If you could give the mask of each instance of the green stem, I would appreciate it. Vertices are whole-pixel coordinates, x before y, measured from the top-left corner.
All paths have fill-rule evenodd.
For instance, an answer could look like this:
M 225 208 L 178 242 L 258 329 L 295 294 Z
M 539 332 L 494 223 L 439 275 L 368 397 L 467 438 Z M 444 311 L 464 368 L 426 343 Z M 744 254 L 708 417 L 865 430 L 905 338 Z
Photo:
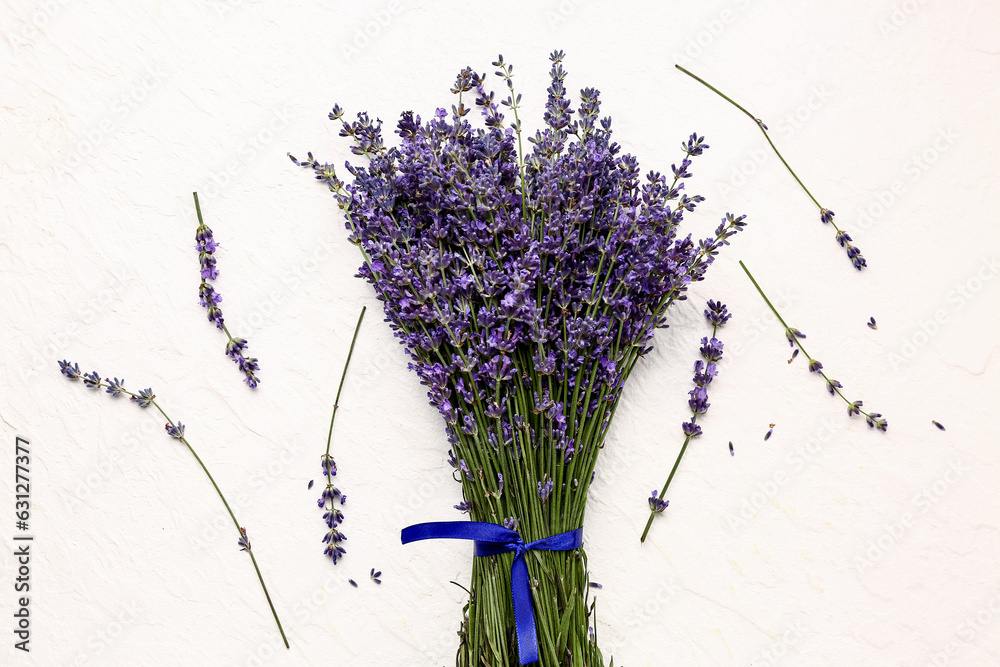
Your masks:
M 658 497 L 662 500 L 677 470 L 690 441 L 691 437 L 687 435 L 671 471 Z M 645 541 L 654 519 L 657 513 L 651 511 L 647 523 L 640 539 L 641 543 Z
M 243 533 L 240 524 L 236 518 L 224 495 L 206 466 L 186 438 L 182 436 L 180 439 L 187 447 L 209 479 L 223 503 L 237 530 L 238 534 L 242 539 Z M 286 648 L 290 648 L 289 644 L 255 558 L 248 543 L 246 551 L 250 556 L 255 570 L 271 611 L 279 630 Z M 151 402 L 163 416 L 171 426 L 175 426 L 174 422 L 170 419 L 156 401 L 152 400 Z M 130 396 L 135 397 L 138 396 L 131 392 L 123 391 Z
M 335 418 L 339 405 L 339 401 L 349 365 L 352 357 L 356 341 L 366 310 L 366 306 L 363 306 L 356 325 L 347 357 L 344 366 L 338 387 L 333 408 L 329 430 L 325 456 L 327 459 L 330 455 L 330 449 Z M 327 470 L 328 484 L 332 484 L 332 477 L 329 472 L 330 468 L 327 465 Z

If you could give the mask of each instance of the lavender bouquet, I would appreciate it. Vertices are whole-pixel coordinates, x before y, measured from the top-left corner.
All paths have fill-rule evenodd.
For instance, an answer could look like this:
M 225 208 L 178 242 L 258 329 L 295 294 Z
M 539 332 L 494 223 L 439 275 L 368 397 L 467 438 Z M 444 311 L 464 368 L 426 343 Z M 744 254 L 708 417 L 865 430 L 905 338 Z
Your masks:
M 426 121 L 407 110 L 397 123 L 398 148 L 384 145 L 381 124 L 362 112 L 349 122 L 338 105 L 330 115 L 367 165 L 344 164 L 352 182 L 341 181 L 332 165 L 309 159 L 294 163 L 310 168 L 332 191 L 364 260 L 359 272 L 383 303 L 387 321 L 405 348 L 430 400 L 444 419 L 451 463 L 461 481 L 464 500 L 456 507 L 471 514 L 469 525 L 491 524 L 492 534 L 510 536 L 509 549 L 476 549 L 469 599 L 459 633 L 458 665 L 604 665 L 596 640 L 585 553 L 579 542 L 547 551 L 538 541 L 581 529 L 596 464 L 626 381 L 641 357 L 649 353 L 655 329 L 665 327 L 669 306 L 684 298 L 689 283 L 701 280 L 721 246 L 745 225 L 743 217 L 727 215 L 711 237 L 698 241 L 679 231 L 683 216 L 704 199 L 685 191 L 691 160 L 709 147 L 694 133 L 682 144 L 683 158 L 669 176 L 654 171 L 641 178 L 638 162 L 611 140 L 611 118 L 600 118 L 599 91 L 586 88 L 574 113 L 564 85 L 563 52 L 554 52 L 543 129 L 527 139 L 532 148 L 525 152 L 511 67 L 500 57 L 494 64 L 507 96 L 498 104 L 484 77 L 468 68 L 461 71 L 452 90 L 458 101 Z M 526 565 L 533 636 L 525 634 L 518 606 L 517 563 Z M 467 120 L 469 95 L 484 117 L 484 127 L 475 127 Z M 514 116 L 508 123 L 501 106 Z

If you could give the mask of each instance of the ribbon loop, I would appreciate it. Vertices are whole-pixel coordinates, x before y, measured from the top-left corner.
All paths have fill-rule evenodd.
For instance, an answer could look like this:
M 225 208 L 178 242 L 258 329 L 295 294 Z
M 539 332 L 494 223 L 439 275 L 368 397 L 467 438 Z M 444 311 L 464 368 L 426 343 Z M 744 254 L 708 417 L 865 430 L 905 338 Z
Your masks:
M 475 541 L 475 556 L 489 556 L 514 551 L 514 557 L 511 569 L 511 586 L 520 664 L 525 665 L 538 661 L 538 644 L 526 557 L 527 552 L 531 550 L 561 551 L 576 549 L 582 545 L 582 528 L 558 534 L 526 544 L 517 532 L 499 525 L 485 522 L 458 522 L 432 522 L 417 524 L 404 528 L 401 533 L 401 540 L 403 544 L 426 539 L 462 539 Z

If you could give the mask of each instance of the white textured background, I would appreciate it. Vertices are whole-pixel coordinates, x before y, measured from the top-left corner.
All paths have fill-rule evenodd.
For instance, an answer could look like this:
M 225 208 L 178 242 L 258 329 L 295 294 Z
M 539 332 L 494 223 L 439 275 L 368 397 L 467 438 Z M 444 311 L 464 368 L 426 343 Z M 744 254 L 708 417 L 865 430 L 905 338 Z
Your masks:
M 994 2 L 891 0 L 814 3 L 773 0 L 621 4 L 581 0 L 491 3 L 377 2 L 78 2 L 4 2 L 0 22 L 0 229 L 2 380 L 0 662 L 6 665 L 450 665 L 464 593 L 447 581 L 468 582 L 470 547 L 444 542 L 399 546 L 399 528 L 416 521 L 458 519 L 442 427 L 387 329 L 369 287 L 352 276 L 358 261 L 327 192 L 284 156 L 311 151 L 340 163 L 348 154 L 326 114 L 334 102 L 395 122 L 398 111 L 450 104 L 453 75 L 465 64 L 486 72 L 499 51 L 514 64 L 530 130 L 540 122 L 550 49 L 566 49 L 569 88 L 598 87 L 621 143 L 649 169 L 667 170 L 691 130 L 705 134 L 713 148 L 696 161 L 690 188 L 709 197 L 688 226 L 705 236 L 727 209 L 748 214 L 750 222 L 658 338 L 658 350 L 635 372 L 600 465 L 585 524 L 603 648 L 617 665 L 1000 665 L 1000 551 L 997 435 L 998 261 L 997 193 L 1000 10 Z M 66 382 L 55 364 L 62 357 L 154 391 L 169 415 L 180 420 L 247 527 L 293 648 L 284 651 L 252 571 L 218 499 L 188 453 L 164 435 L 159 416 Z M 679 446 L 691 365 L 706 326 L 698 313 L 708 297 L 726 300 L 735 314 L 702 439 L 693 444 L 670 491 L 671 507 L 640 549 L 647 491 L 662 484 Z M 348 556 L 336 567 L 321 556 L 323 527 L 312 490 L 339 373 L 360 305 L 370 306 L 343 398 L 334 448 L 345 493 Z M 224 312 L 235 335 L 247 337 L 262 366 L 260 391 L 248 391 L 222 352 L 224 340 L 198 308 L 193 189 L 218 240 Z M 13 650 L 13 446 L 15 433 L 31 440 L 32 453 L 31 654 Z M 888 434 L 871 432 L 789 355 L 782 333 L 736 264 L 742 257 L 846 392 L 889 417 Z M 671 66 L 684 63 L 762 116 L 794 168 L 855 239 L 871 266 L 859 275 L 749 119 Z M 385 573 L 380 588 L 366 578 L 373 565 Z

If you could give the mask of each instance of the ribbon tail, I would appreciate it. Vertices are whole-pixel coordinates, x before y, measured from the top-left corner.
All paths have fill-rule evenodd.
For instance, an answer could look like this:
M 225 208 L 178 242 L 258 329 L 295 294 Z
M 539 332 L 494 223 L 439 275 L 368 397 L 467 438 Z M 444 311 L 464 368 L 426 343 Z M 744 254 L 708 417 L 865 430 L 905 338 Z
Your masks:
M 511 581 L 516 630 L 520 665 L 525 665 L 539 661 L 537 633 L 532 602 L 529 576 L 524 552 L 519 551 L 514 558 L 511 571 Z

